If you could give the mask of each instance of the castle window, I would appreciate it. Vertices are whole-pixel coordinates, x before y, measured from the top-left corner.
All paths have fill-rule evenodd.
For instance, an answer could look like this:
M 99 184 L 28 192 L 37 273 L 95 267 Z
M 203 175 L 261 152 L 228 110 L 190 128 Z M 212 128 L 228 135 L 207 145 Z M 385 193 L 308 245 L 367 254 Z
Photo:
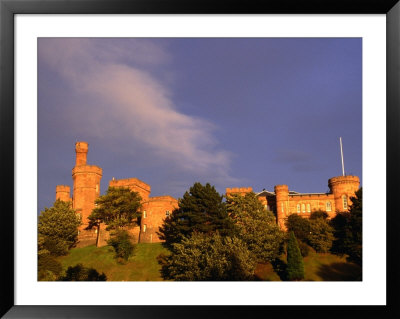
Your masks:
M 281 203 L 281 212 L 284 212 L 284 205 L 285 204 Z
M 301 206 L 303 214 L 304 213 L 306 212 L 305 208 L 305 204 L 302 204 Z
M 311 209 L 310 204 L 307 204 L 307 212 L 311 212 Z
M 167 210 L 165 214 L 167 216 L 169 216 L 170 215 L 170 211 Z
M 342 200 L 343 198 L 343 209 L 346 210 L 348 209 L 348 202 L 346 194 L 345 196 L 344 194 Z
M 327 212 L 332 210 L 331 203 L 329 200 L 326 204 L 326 210 Z
M 147 225 L 145 223 L 143 226 L 143 232 L 146 232 Z
M 300 213 L 301 211 L 301 205 L 299 204 L 297 204 L 297 213 Z
M 143 218 L 146 218 L 147 214 L 146 216 L 146 211 L 143 211 Z

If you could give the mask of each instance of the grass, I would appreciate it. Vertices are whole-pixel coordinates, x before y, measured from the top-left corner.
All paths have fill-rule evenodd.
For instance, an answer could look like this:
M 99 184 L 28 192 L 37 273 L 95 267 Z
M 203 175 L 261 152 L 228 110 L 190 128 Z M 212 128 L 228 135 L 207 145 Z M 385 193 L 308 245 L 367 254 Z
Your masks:
M 114 253 L 113 248 L 106 246 L 99 248 L 93 246 L 89 246 L 82 248 L 75 248 L 70 251 L 69 255 L 58 258 L 64 269 L 82 262 L 85 267 L 94 268 L 100 273 L 105 272 L 108 281 L 162 281 L 159 265 L 156 258 L 162 253 L 168 254 L 168 250 L 162 247 L 161 243 L 141 243 L 136 245 L 134 255 L 124 264 L 119 264 L 114 257 Z M 344 257 L 340 257 L 329 253 L 322 254 L 320 253 L 310 252 L 309 256 L 304 258 L 305 272 L 305 281 L 352 281 L 361 280 L 361 268 L 353 263 L 348 263 Z M 284 278 L 286 263 L 284 256 L 272 264 L 268 263 L 258 265 L 255 271 L 257 280 L 268 281 L 280 281 Z
M 361 268 L 356 264 L 347 262 L 345 256 L 342 257 L 328 253 L 320 253 L 310 252 L 308 256 L 304 258 L 305 276 L 304 281 L 357 281 L 361 280 Z M 276 261 L 273 265 L 269 263 L 265 264 L 259 264 L 255 273 L 258 280 L 271 281 L 277 281 L 284 279 L 284 277 L 286 262 L 284 255 L 281 259 Z
M 160 254 L 169 252 L 159 243 L 141 243 L 136 245 L 134 253 L 125 264 L 119 264 L 114 257 L 114 251 L 112 247 L 106 246 L 98 248 L 91 246 L 71 249 L 69 255 L 61 257 L 59 260 L 65 270 L 70 266 L 74 266 L 81 262 L 85 267 L 94 268 L 100 273 L 104 272 L 107 277 L 107 281 L 163 281 L 160 272 L 160 266 L 155 258 Z

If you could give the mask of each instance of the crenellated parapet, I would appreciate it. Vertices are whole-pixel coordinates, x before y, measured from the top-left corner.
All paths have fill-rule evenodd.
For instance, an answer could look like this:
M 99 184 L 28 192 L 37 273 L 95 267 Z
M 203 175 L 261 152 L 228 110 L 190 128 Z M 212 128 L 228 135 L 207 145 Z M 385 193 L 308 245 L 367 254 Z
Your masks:
M 70 196 L 70 186 L 66 185 L 57 185 L 56 188 L 56 200 L 59 200 L 67 202 L 73 201 L 72 200 Z

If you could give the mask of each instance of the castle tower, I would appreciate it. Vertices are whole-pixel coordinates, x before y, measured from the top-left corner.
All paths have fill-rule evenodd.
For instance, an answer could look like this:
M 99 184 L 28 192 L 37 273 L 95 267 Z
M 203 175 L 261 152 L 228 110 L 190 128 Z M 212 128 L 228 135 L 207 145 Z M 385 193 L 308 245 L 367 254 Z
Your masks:
M 64 185 L 57 185 L 56 188 L 56 200 L 60 200 L 62 201 L 69 202 L 73 199 L 70 198 L 70 186 Z
M 94 244 L 96 240 L 96 230 L 84 230 L 88 225 L 88 217 L 95 206 L 95 200 L 100 194 L 100 183 L 102 175 L 102 169 L 98 166 L 86 164 L 88 148 L 88 142 L 78 142 L 75 144 L 76 158 L 76 166 L 72 169 L 73 187 L 73 207 L 82 219 L 82 224 L 79 228 L 79 236 L 80 246 L 88 245 L 93 243 Z
M 281 230 L 286 230 L 286 228 L 285 221 L 289 213 L 289 190 L 288 185 L 275 185 L 274 189 L 276 196 L 276 204 L 277 218 L 277 222 Z
M 350 176 L 340 176 L 329 179 L 328 184 L 331 192 L 334 196 L 335 208 L 336 212 L 348 211 L 351 204 L 350 197 L 354 197 L 355 193 L 359 188 L 360 182 L 358 177 L 349 175 Z

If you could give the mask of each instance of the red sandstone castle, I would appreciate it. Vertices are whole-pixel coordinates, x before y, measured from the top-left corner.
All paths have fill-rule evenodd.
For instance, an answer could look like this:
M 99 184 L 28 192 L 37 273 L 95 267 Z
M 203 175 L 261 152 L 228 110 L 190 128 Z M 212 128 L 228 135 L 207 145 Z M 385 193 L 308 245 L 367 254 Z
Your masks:
M 285 229 L 284 220 L 291 214 L 295 213 L 308 218 L 313 211 L 319 210 L 326 211 L 331 219 L 339 211 L 346 211 L 351 203 L 350 199 L 359 188 L 359 178 L 355 176 L 340 176 L 329 179 L 328 184 L 330 193 L 301 193 L 290 191 L 287 185 L 276 185 L 273 192 L 264 190 L 256 195 L 263 204 L 265 208 L 274 212 L 277 218 L 277 222 L 281 229 Z M 79 229 L 79 247 L 95 244 L 98 239 L 98 246 L 105 245 L 110 233 L 100 227 L 99 234 L 97 229 L 86 230 L 88 223 L 88 217 L 95 206 L 95 201 L 100 195 L 100 181 L 102 177 L 102 169 L 96 165 L 87 165 L 88 142 L 77 142 L 75 146 L 76 156 L 76 164 L 72 170 L 73 188 L 73 197 L 70 196 L 70 186 L 62 185 L 56 185 L 56 198 L 65 201 L 72 201 L 72 206 L 82 218 L 82 224 Z M 139 193 L 142 199 L 142 216 L 140 224 L 131 226 L 127 231 L 132 235 L 136 242 L 152 243 L 161 241 L 157 233 L 164 220 L 178 205 L 178 200 L 170 196 L 150 197 L 151 186 L 136 178 L 121 179 L 117 180 L 113 178 L 108 185 L 112 187 L 126 187 L 135 192 Z M 226 196 L 237 193 L 243 195 L 253 190 L 250 186 L 246 188 L 226 188 Z

